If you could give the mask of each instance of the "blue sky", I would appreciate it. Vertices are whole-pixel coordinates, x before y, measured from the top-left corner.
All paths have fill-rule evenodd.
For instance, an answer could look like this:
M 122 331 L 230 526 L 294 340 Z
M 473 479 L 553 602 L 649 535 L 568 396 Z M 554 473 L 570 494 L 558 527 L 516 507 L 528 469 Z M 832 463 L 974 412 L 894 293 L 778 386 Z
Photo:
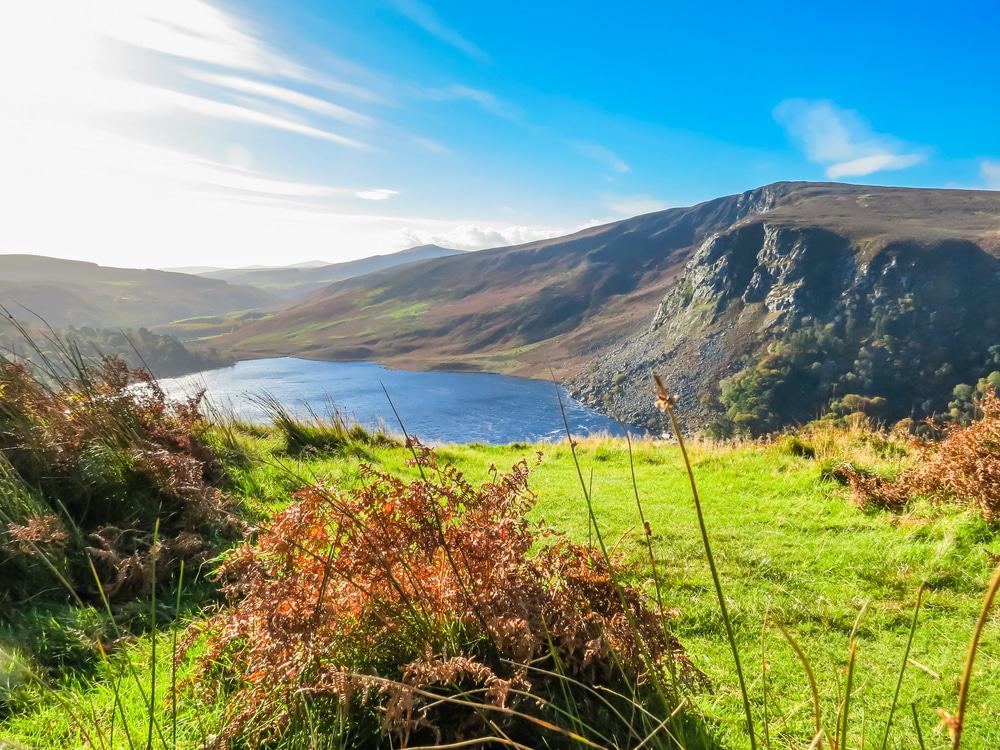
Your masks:
M 313 259 L 344 260 L 430 241 L 470 249 L 530 240 L 659 208 L 684 205 L 778 180 L 837 180 L 876 184 L 1000 189 L 1000 69 L 995 50 L 1000 8 L 997 3 L 803 3 L 523 2 L 489 3 L 437 0 L 303 1 L 159 0 L 37 0 L 0 9 L 0 82 L 7 93 L 0 107 L 0 199 L 10 212 L 0 229 L 0 251 L 44 253 L 130 266 L 279 264 Z

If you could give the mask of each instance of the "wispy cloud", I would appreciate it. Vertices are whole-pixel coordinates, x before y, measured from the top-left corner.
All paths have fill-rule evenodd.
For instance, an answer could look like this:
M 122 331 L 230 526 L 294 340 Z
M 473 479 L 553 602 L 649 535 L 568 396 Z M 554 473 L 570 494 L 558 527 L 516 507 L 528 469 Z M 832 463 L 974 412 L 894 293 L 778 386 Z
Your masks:
M 193 63 L 206 63 L 259 76 L 307 75 L 310 69 L 275 52 L 244 30 L 235 19 L 200 0 L 173 0 L 169 4 L 142 0 L 94 0 L 85 7 L 52 5 L 53 0 L 37 0 L 12 17 L 0 12 L 0 25 L 7 26 L 0 38 L 0 63 L 5 69 L 16 66 L 26 70 L 6 92 L 0 108 L 0 134 L 20 127 L 30 131 L 39 120 L 90 123 L 99 119 L 110 132 L 124 132 L 125 120 L 106 114 L 156 115 L 142 124 L 151 141 L 162 141 L 167 134 L 159 117 L 168 112 L 186 115 L 185 125 L 203 126 L 206 120 L 222 120 L 268 128 L 357 149 L 371 148 L 360 140 L 310 122 L 310 116 L 319 115 L 354 126 L 370 125 L 372 117 L 284 85 L 232 73 L 210 72 L 197 68 Z M 127 43 L 134 51 L 125 57 L 104 54 L 109 39 Z M 74 33 L 50 33 L 52 12 L 66 15 L 65 23 Z M 304 116 L 292 115 L 274 106 L 274 102 L 299 109 Z M 135 49 L 156 53 L 151 57 L 135 57 Z M 179 134 L 172 130 L 168 139 L 177 141 Z M 10 44 L 19 38 L 27 40 L 24 44 Z
M 826 175 L 832 179 L 838 179 L 842 177 L 861 176 L 883 171 L 890 171 L 908 168 L 921 163 L 926 160 L 926 155 L 922 153 L 912 153 L 902 154 L 880 153 L 830 165 L 826 170 Z
M 427 89 L 422 93 L 428 98 L 435 101 L 471 101 L 489 113 L 511 120 L 518 120 L 522 117 L 520 110 L 508 103 L 503 101 L 489 91 L 460 84 L 455 84 L 447 87 Z
M 159 158 L 148 165 L 151 170 L 159 172 L 163 177 L 213 188 L 258 194 L 266 196 L 279 196 L 293 198 L 331 198 L 350 194 L 350 189 L 320 184 L 299 182 L 265 176 L 253 171 L 240 169 L 178 152 L 161 153 Z
M 490 56 L 475 44 L 442 21 L 433 9 L 421 0 L 394 0 L 394 5 L 399 13 L 426 32 L 470 57 L 481 62 L 490 62 Z
M 189 78 L 230 90 L 258 96 L 341 121 L 348 124 L 359 126 L 369 126 L 375 122 L 372 118 L 356 111 L 287 87 L 236 76 L 215 74 L 194 70 L 186 72 Z
M 435 154 L 446 154 L 451 153 L 451 150 L 446 146 L 435 140 L 421 136 L 412 135 L 411 137 L 412 141 L 425 150 Z
M 868 123 L 854 111 L 837 107 L 832 101 L 823 100 L 789 99 L 780 103 L 774 110 L 775 119 L 785 127 L 791 137 L 804 151 L 809 160 L 826 166 L 826 175 L 832 179 L 863 176 L 878 172 L 908 168 L 924 162 L 927 157 L 926 150 L 913 147 L 894 137 L 874 132 Z
M 377 188 L 375 189 L 368 189 L 356 192 L 355 195 L 359 198 L 372 201 L 380 201 L 389 199 L 399 194 L 399 191 L 383 188 Z
M 114 106 L 119 103 L 132 110 L 175 110 L 201 116 L 261 126 L 309 137 L 356 149 L 370 150 L 370 146 L 358 140 L 295 120 L 248 107 L 149 84 L 107 79 L 102 85 L 111 96 L 107 101 Z
M 613 195 L 605 197 L 604 205 L 619 216 L 628 217 L 659 211 L 671 207 L 668 203 L 648 195 L 642 194 L 638 195 Z
M 980 173 L 988 189 L 995 190 L 1000 190 L 1000 161 L 983 160 L 980 164 Z
M 99 24 L 104 34 L 134 46 L 184 59 L 233 69 L 300 79 L 308 76 L 306 68 L 272 49 L 249 28 L 241 27 L 231 16 L 203 0 L 172 0 L 166 3 L 155 0 L 95 0 L 90 10 L 99 17 Z
M 275 49 L 264 40 L 261 32 L 245 19 L 237 18 L 204 0 L 87 0 L 87 22 L 104 37 L 114 39 L 136 49 L 162 54 L 181 62 L 213 65 L 234 71 L 297 81 L 370 102 L 381 102 L 381 96 L 363 86 L 334 78 Z M 52 0 L 35 0 L 43 4 Z
M 622 174 L 629 173 L 631 169 L 630 165 L 616 153 L 607 147 L 597 143 L 582 141 L 577 141 L 572 144 L 574 149 L 581 155 L 601 163 L 608 168 L 615 172 Z
M 371 177 L 353 185 L 325 184 L 327 171 L 307 160 L 277 159 L 267 149 L 284 149 L 293 138 L 313 141 L 308 153 L 327 156 L 318 146 L 366 152 L 377 150 L 352 131 L 374 122 L 367 115 L 337 103 L 321 70 L 277 51 L 259 39 L 251 24 L 199 0 L 90 0 L 86 3 L 34 0 L 14 8 L 0 4 L 0 70 L 19 71 L 6 79 L 0 112 L 0 204 L 10 209 L 0 231 L 0 247 L 25 252 L 41 252 L 127 265 L 135 262 L 134 247 L 141 242 L 147 263 L 157 256 L 185 262 L 205 259 L 264 260 L 280 246 L 312 255 L 334 235 L 363 252 L 368 232 L 382 245 L 387 234 L 374 219 L 349 217 Z M 283 165 L 270 171 L 252 169 L 258 154 L 262 163 Z
M 356 193 L 356 188 L 284 179 L 254 170 L 247 166 L 228 164 L 177 149 L 152 145 L 91 130 L 79 133 L 79 141 L 54 149 L 54 155 L 60 158 L 46 163 L 46 169 L 39 169 L 37 176 L 48 175 L 47 179 L 54 180 L 62 172 L 68 179 L 79 176 L 82 181 L 89 170 L 96 195 L 109 183 L 115 189 L 125 190 L 129 184 L 140 184 L 144 193 L 155 186 L 158 194 L 165 195 L 195 187 L 221 195 L 230 192 L 303 199 L 348 197 Z M 241 153 L 233 154 L 234 160 L 247 164 L 252 163 L 252 156 L 241 147 L 233 147 Z M 44 188 L 44 181 L 33 183 L 35 187 Z M 52 134 L 63 132 L 63 128 L 54 127 Z M 22 181 L 23 187 L 32 181 Z M 26 161 L 33 158 L 25 154 Z

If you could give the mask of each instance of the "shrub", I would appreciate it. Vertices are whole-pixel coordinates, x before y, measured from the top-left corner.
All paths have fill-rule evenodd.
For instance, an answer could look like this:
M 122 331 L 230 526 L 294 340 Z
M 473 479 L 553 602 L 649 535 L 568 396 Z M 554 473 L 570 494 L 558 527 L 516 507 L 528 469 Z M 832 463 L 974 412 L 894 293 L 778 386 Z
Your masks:
M 996 370 L 981 379 L 974 385 L 964 384 L 956 385 L 952 392 L 953 400 L 948 403 L 948 415 L 950 419 L 962 425 L 967 425 L 980 414 L 978 403 L 989 391 L 995 392 L 1000 390 L 1000 370 Z
M 84 358 L 95 361 L 103 355 L 111 355 L 121 358 L 132 367 L 148 369 L 158 377 L 167 377 L 230 365 L 232 360 L 211 349 L 190 350 L 174 336 L 157 334 L 145 328 L 130 330 L 95 329 L 87 326 L 79 327 L 72 326 L 55 330 L 36 323 L 13 322 L 0 316 L 0 347 L 5 351 L 37 352 L 51 359 L 60 359 L 66 347 L 82 354 Z M 25 332 L 31 337 L 25 341 Z
M 987 520 L 994 521 L 1000 516 L 1000 399 L 995 392 L 987 391 L 980 404 L 981 417 L 968 425 L 952 428 L 939 443 L 922 443 L 922 459 L 918 466 L 903 472 L 894 482 L 880 477 L 851 477 L 850 482 L 859 504 L 901 508 L 914 496 L 925 495 L 941 500 L 959 502 L 980 511 Z
M 696 681 L 699 676 L 640 591 L 619 582 L 612 563 L 591 547 L 571 543 L 561 535 L 525 519 L 535 500 L 528 486 L 529 467 L 525 460 L 474 489 L 454 467 L 440 464 L 432 451 L 416 446 L 414 463 L 425 479 L 408 483 L 363 465 L 361 487 L 347 494 L 324 486 L 309 486 L 257 539 L 236 549 L 221 568 L 231 606 L 207 624 L 207 649 L 197 681 L 205 691 L 222 691 L 231 709 L 220 743 L 276 744 L 315 721 L 325 727 L 344 726 L 344 716 L 361 744 L 382 732 L 402 744 L 460 742 L 501 732 L 521 744 L 559 746 L 567 731 L 588 734 L 588 723 L 613 733 L 615 690 L 636 690 L 638 695 L 667 694 L 672 674 Z M 584 712 L 566 707 L 569 694 L 590 707 Z
M 81 598 L 99 594 L 90 565 L 94 564 L 106 597 L 123 600 L 151 586 L 154 567 L 158 582 L 170 577 L 181 559 L 196 564 L 217 553 L 220 541 L 240 531 L 229 500 L 214 487 L 223 474 L 202 436 L 206 427 L 199 411 L 200 396 L 178 403 L 170 403 L 148 372 L 132 369 L 116 358 L 103 358 L 97 366 L 70 359 L 62 371 L 53 368 L 45 378 L 22 363 L 0 358 L 0 478 L 0 562 L 19 574 L 1 579 L 0 597 L 62 586 Z
M 892 422 L 908 416 L 920 419 L 937 415 L 948 405 L 952 418 L 960 421 L 972 418 L 972 393 L 1000 383 L 1000 347 L 982 336 L 989 326 L 946 324 L 948 306 L 929 305 L 918 314 L 926 317 L 923 326 L 874 314 L 869 325 L 843 318 L 826 324 L 806 319 L 750 357 L 743 369 L 720 382 L 719 399 L 723 412 L 712 428 L 712 434 L 723 437 L 736 433 L 759 435 L 772 432 L 786 425 L 806 422 L 828 408 L 832 420 L 855 415 Z M 977 386 L 955 386 L 956 380 L 980 380 Z M 922 330 L 926 335 L 912 336 L 914 330 Z
M 832 400 L 829 407 L 831 414 L 837 417 L 846 417 L 857 414 L 873 418 L 882 418 L 887 414 L 888 402 L 883 396 L 869 397 L 856 394 L 846 394 L 840 398 Z

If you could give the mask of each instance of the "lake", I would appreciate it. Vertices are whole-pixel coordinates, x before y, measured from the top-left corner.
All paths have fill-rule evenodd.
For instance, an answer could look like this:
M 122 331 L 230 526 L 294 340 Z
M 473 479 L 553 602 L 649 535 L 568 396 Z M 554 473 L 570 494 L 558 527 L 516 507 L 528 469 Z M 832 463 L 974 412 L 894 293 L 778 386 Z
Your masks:
M 502 443 L 556 439 L 565 435 L 554 383 L 496 374 L 449 372 L 417 372 L 391 369 L 371 362 L 330 362 L 288 358 L 272 358 L 239 362 L 232 366 L 159 381 L 168 395 L 179 397 L 205 388 L 211 404 L 251 421 L 265 421 L 267 415 L 253 397 L 268 393 L 299 415 L 308 416 L 310 409 L 321 416 L 329 416 L 332 403 L 342 413 L 369 427 L 383 425 L 396 434 L 399 428 L 382 387 L 387 389 L 408 432 L 429 443 Z M 560 390 L 570 427 L 576 436 L 596 433 L 625 434 L 621 425 L 568 396 L 564 388 Z

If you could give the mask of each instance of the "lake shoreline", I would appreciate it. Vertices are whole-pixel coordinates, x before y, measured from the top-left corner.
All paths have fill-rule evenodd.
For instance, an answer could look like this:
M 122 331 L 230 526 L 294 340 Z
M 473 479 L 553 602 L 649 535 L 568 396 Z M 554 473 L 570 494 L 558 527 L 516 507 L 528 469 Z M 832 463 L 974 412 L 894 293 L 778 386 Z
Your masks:
M 269 421 L 258 397 L 269 394 L 300 418 L 326 418 L 335 412 L 366 426 L 396 426 L 396 420 L 385 394 L 387 390 L 408 431 L 432 443 L 475 443 L 499 444 L 559 439 L 566 437 L 559 404 L 561 399 L 573 435 L 607 434 L 621 436 L 626 432 L 638 436 L 648 432 L 634 425 L 625 426 L 573 398 L 565 386 L 540 379 L 480 371 L 414 370 L 394 368 L 372 361 L 332 361 L 297 357 L 241 359 L 232 365 L 159 381 L 168 395 L 186 395 L 204 388 L 211 406 L 251 422 Z

